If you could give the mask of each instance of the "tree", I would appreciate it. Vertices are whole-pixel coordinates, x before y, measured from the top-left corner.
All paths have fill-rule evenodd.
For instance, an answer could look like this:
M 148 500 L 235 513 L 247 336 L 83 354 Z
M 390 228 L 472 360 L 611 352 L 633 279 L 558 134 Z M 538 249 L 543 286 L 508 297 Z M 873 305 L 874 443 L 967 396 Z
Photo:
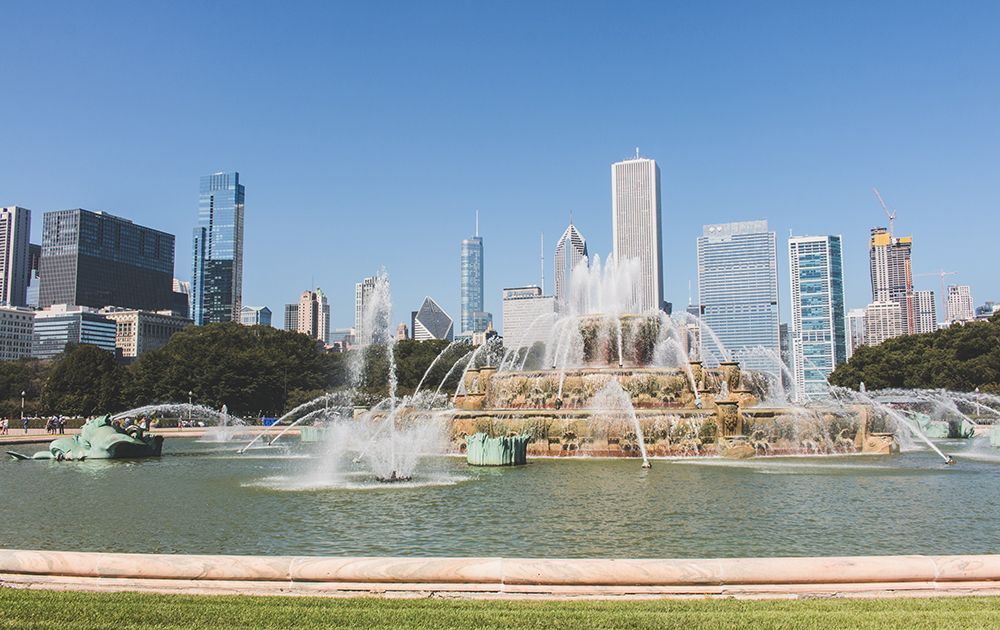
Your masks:
M 838 367 L 830 376 L 831 384 L 858 389 L 862 381 L 870 389 L 899 388 L 940 388 L 963 391 L 971 391 L 978 387 L 983 391 L 1000 391 L 1000 316 L 995 315 L 989 320 L 951 326 L 933 333 L 893 338 L 875 347 L 861 346 L 848 362 Z
M 473 350 L 472 344 L 464 343 L 453 344 L 446 340 L 429 340 L 425 341 L 404 340 L 394 343 L 393 353 L 396 369 L 398 395 L 412 395 L 424 378 L 423 390 L 436 389 L 447 376 L 443 391 L 453 391 L 461 375 L 461 370 L 457 369 L 448 374 L 457 361 Z M 359 403 L 372 404 L 388 396 L 389 363 L 386 345 L 372 344 L 359 351 L 364 353 L 364 368 L 360 376 L 359 389 Z M 440 354 L 441 359 L 434 363 Z
M 226 405 L 231 413 L 242 415 L 279 415 L 286 407 L 291 392 L 329 391 L 348 382 L 344 355 L 326 352 L 317 342 L 306 335 L 265 326 L 244 326 L 233 322 L 188 328 L 174 335 L 164 347 L 141 356 L 131 367 L 132 377 L 126 398 L 134 405 L 187 401 L 190 390 L 195 402 L 216 408 Z
M 111 353 L 91 345 L 69 345 L 52 366 L 42 390 L 42 403 L 44 408 L 55 413 L 85 416 L 114 412 L 122 409 L 122 390 L 129 375 Z
M 21 404 L 21 391 L 25 394 L 25 410 L 27 415 L 37 415 L 40 411 L 40 403 L 39 399 L 52 362 L 33 359 L 19 359 L 21 360 L 0 362 L 0 416 L 13 417 L 20 414 Z

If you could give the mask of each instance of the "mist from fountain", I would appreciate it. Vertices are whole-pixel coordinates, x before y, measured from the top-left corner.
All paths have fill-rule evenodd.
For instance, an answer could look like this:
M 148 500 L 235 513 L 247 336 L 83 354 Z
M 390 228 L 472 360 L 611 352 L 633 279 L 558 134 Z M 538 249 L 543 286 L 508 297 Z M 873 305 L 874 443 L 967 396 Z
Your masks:
M 205 419 L 211 422 L 206 425 L 201 441 L 212 442 L 227 442 L 246 434 L 247 427 L 243 419 L 230 415 L 225 406 L 219 411 L 206 406 L 184 403 L 166 403 L 141 406 L 112 415 L 112 419 L 119 420 L 127 418 L 137 419 L 143 417 L 175 417 L 181 420 Z
M 413 394 L 418 394 L 428 376 L 441 359 L 453 348 L 466 345 L 466 341 L 463 339 L 453 341 L 437 355 L 425 371 L 420 380 Z
M 856 391 L 841 387 L 833 386 L 830 393 L 842 400 L 865 403 L 892 419 L 897 427 L 905 428 L 911 436 L 920 440 L 936 453 L 947 463 L 953 463 L 954 459 L 944 453 L 929 439 L 916 422 L 909 418 L 904 414 L 888 405 L 879 401 L 870 393 L 863 391 Z M 912 447 L 912 443 L 908 444 L 902 439 L 904 435 L 898 432 L 896 434 L 900 441 L 901 448 Z
M 461 365 L 464 373 L 465 368 L 472 360 L 475 354 L 475 350 L 470 350 L 457 361 L 453 364 L 439 384 L 435 392 L 436 395 L 440 395 L 441 391 L 456 369 L 458 369 Z M 460 378 L 460 382 L 464 379 Z
M 496 366 L 500 360 L 497 355 L 502 349 L 502 341 L 497 337 L 488 339 L 473 350 L 469 359 L 459 379 L 454 395 L 457 396 L 461 393 L 464 393 L 466 376 L 469 370 L 475 368 L 484 367 L 477 363 L 477 359 L 482 359 L 487 366 Z
M 268 446 L 272 445 L 289 431 L 303 422 L 314 417 L 311 412 L 321 406 L 328 408 L 334 403 L 342 407 L 350 407 L 350 394 L 342 392 L 330 392 L 322 395 L 297 406 L 277 419 L 273 426 L 283 426 L 281 430 L 268 442 Z M 265 435 L 263 431 L 257 435 L 245 446 L 237 452 L 243 453 L 253 447 L 255 443 L 263 439 Z M 284 426 L 284 422 L 290 422 Z
M 648 468 L 650 465 L 645 444 L 645 438 L 631 401 L 631 395 L 625 391 L 617 380 L 610 380 L 593 398 L 589 406 L 592 411 L 592 422 L 609 432 L 615 423 L 623 420 L 630 424 L 635 433 L 637 445 L 641 455 L 643 468 Z

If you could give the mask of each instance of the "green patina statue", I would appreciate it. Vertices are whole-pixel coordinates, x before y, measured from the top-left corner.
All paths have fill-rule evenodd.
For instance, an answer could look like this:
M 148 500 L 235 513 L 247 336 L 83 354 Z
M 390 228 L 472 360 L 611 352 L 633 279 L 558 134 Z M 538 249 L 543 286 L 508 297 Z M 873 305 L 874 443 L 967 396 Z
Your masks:
M 149 434 L 137 425 L 121 428 L 112 423 L 111 416 L 106 415 L 87 421 L 82 427 L 78 435 L 60 438 L 51 442 L 48 450 L 35 453 L 30 459 L 76 460 L 95 459 L 127 459 L 160 456 L 162 448 L 163 436 Z M 9 452 L 13 456 L 19 459 L 28 459 L 25 455 Z
M 467 447 L 467 463 L 476 466 L 506 466 L 523 465 L 527 463 L 527 447 L 530 440 L 530 435 L 515 435 L 499 437 L 490 437 L 485 433 L 480 432 L 466 437 Z

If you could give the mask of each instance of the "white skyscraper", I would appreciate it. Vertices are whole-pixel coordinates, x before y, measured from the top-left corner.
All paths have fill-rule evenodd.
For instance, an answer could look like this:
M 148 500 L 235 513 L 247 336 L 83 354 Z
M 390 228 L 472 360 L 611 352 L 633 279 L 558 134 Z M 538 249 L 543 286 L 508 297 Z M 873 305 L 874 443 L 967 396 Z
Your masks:
M 903 324 L 902 309 L 899 303 L 895 301 L 886 300 L 873 302 L 866 307 L 865 326 L 865 345 L 876 346 L 887 340 L 907 334 Z
M 569 283 L 572 272 L 580 262 L 588 259 L 586 240 L 571 221 L 569 225 L 556 244 L 554 259 L 555 300 L 561 305 L 565 305 L 568 300 Z
M 847 324 L 847 358 L 850 359 L 860 346 L 866 345 L 866 308 L 848 310 L 846 318 Z
M 27 291 L 31 275 L 29 251 L 30 221 L 30 209 L 13 206 L 0 209 L 0 304 L 11 306 L 27 306 Z
M 975 319 L 975 312 L 970 287 L 966 285 L 951 285 L 947 287 L 947 322 L 970 321 Z
M 634 302 L 639 311 L 663 308 L 660 171 L 654 160 L 639 157 L 637 152 L 636 158 L 612 164 L 613 250 L 614 257 L 620 262 L 630 259 L 638 260 L 640 268 L 640 277 L 634 290 Z
M 356 284 L 355 307 L 355 344 L 362 346 L 368 345 L 371 341 L 372 331 L 365 329 L 364 322 L 364 318 L 365 306 L 373 292 L 377 281 L 377 277 L 365 277 L 363 281 Z
M 915 334 L 919 334 L 933 332 L 937 330 L 937 322 L 935 296 L 933 291 L 914 291 Z

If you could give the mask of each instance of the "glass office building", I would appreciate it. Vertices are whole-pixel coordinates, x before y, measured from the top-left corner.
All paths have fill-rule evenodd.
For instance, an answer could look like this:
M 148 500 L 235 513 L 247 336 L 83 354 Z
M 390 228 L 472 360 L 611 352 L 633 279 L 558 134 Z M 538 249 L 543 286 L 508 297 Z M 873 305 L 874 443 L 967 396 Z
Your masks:
M 770 373 L 780 379 L 781 372 L 777 270 L 775 233 L 769 231 L 766 220 L 707 225 L 697 243 L 699 297 L 702 321 L 714 334 L 703 331 L 700 336 L 701 356 L 707 366 L 713 367 L 726 357 L 716 340 L 720 341 L 732 360 L 740 361 L 746 368 Z
M 801 399 L 829 396 L 828 377 L 836 367 L 847 360 L 847 338 L 844 290 L 842 245 L 840 236 L 790 237 L 789 245 L 792 327 L 792 364 L 796 396 Z
M 201 178 L 200 189 L 198 227 L 194 229 L 191 316 L 197 325 L 241 320 L 242 290 L 245 187 L 240 183 L 239 172 L 213 174 Z
M 102 212 L 74 209 L 44 213 L 41 252 L 39 263 L 39 304 L 43 309 L 55 304 L 70 304 L 97 308 L 114 306 L 154 311 L 171 308 L 173 300 L 174 235 L 138 225 L 129 220 Z
M 461 308 L 460 321 L 462 334 L 469 334 L 485 330 L 491 318 L 484 311 L 483 278 L 483 239 L 477 235 L 462 241 L 461 246 Z

